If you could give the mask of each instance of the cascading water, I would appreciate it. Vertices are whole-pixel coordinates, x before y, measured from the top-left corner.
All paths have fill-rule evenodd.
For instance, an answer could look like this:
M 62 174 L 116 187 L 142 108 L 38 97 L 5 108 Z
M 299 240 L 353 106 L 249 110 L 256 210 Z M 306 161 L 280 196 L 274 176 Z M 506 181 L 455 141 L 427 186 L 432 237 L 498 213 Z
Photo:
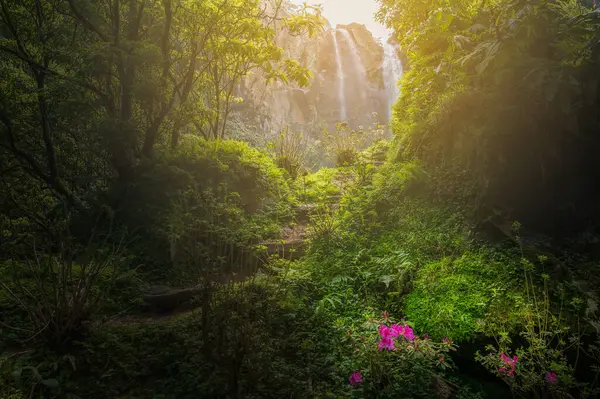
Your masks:
M 344 121 L 347 119 L 347 115 L 345 97 L 345 83 L 342 59 L 338 44 L 335 30 L 332 30 L 332 35 L 335 52 L 335 57 L 337 68 L 338 90 L 338 99 L 340 111 L 340 121 Z
M 398 85 L 398 82 L 402 76 L 403 70 L 402 64 L 397 55 L 397 47 L 389 43 L 384 43 L 384 59 L 383 63 L 384 79 L 384 87 L 388 108 L 388 120 L 391 120 L 392 116 L 392 109 L 393 105 L 400 93 Z
M 364 64 L 357 48 L 355 42 L 349 32 L 345 29 L 340 29 L 340 32 L 344 38 L 349 47 L 350 51 L 350 55 L 352 59 L 352 63 L 355 69 L 357 76 L 357 80 L 361 98 L 364 102 L 366 95 L 366 86 L 368 82 L 367 77 L 366 70 Z

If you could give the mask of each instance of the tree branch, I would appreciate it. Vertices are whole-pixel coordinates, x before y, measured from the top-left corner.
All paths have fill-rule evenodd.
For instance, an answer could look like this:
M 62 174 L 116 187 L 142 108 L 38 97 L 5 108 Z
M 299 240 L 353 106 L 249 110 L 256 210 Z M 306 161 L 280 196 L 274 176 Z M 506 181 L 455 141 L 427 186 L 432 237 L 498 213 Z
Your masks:
M 97 27 L 78 10 L 74 3 L 74 0 L 68 0 L 69 6 L 75 17 L 79 21 L 88 29 L 93 32 L 104 42 L 110 42 L 106 35 L 104 35 L 98 27 Z
M 64 80 L 72 83 L 89 90 L 100 97 L 108 104 L 108 96 L 96 87 L 88 83 L 84 82 L 78 80 L 62 74 L 46 67 L 42 65 L 36 61 L 30 58 L 25 54 L 13 49 L 0 45 L 0 50 L 13 55 L 26 63 L 33 69 Z
M 27 153 L 19 149 L 16 144 L 16 138 L 10 120 L 7 115 L 0 111 L 0 121 L 5 125 L 7 134 L 8 141 L 9 147 L 4 147 L 9 149 L 16 155 L 26 162 L 29 166 L 32 171 L 36 174 L 38 178 L 45 182 L 49 182 L 49 177 L 44 173 L 41 166 L 34 157 Z
M 16 138 L 10 120 L 6 114 L 0 111 L 0 121 L 5 125 L 6 129 L 9 146 L 8 147 L 4 146 L 14 153 L 19 160 L 19 158 L 26 162 L 29 167 L 29 170 L 33 172 L 33 175 L 50 186 L 55 191 L 78 208 L 82 209 L 83 205 L 80 201 L 64 184 L 57 175 L 53 175 L 51 170 L 51 175 L 45 174 L 42 167 L 32 155 L 25 152 L 17 147 L 16 142 Z M 24 169 L 27 170 L 26 166 Z

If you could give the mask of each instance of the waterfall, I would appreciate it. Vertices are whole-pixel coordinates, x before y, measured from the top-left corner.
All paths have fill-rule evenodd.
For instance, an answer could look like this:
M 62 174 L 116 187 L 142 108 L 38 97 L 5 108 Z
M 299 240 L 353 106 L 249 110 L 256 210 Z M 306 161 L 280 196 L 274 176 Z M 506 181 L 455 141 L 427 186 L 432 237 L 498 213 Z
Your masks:
M 362 58 L 361 58 L 355 42 L 349 32 L 345 29 L 340 29 L 340 32 L 344 38 L 349 47 L 352 60 L 352 63 L 354 66 L 358 81 L 358 86 L 360 89 L 360 96 L 364 102 L 366 95 L 367 75 Z
M 347 118 L 346 104 L 345 97 L 345 85 L 343 67 L 342 63 L 342 59 L 339 48 L 336 35 L 336 31 L 332 29 L 332 34 L 334 47 L 335 51 L 335 57 L 337 68 L 338 90 L 338 97 L 340 112 L 340 121 L 345 121 Z
M 392 116 L 392 109 L 393 105 L 400 93 L 398 85 L 398 82 L 402 76 L 403 70 L 402 64 L 397 54 L 397 47 L 389 43 L 384 43 L 384 58 L 383 62 L 384 80 L 384 87 L 388 108 L 388 120 L 391 120 Z

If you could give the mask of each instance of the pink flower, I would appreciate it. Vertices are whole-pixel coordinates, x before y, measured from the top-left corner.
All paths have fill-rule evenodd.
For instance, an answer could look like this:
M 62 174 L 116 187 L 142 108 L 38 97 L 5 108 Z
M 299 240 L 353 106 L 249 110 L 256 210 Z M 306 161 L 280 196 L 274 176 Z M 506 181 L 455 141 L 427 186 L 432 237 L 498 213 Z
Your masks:
M 395 338 L 399 336 L 404 334 L 405 328 L 406 327 L 396 324 L 395 324 L 391 326 L 391 336 Z
M 426 340 L 430 338 L 429 334 L 424 334 L 423 337 L 424 340 Z
M 392 335 L 392 329 L 380 323 L 379 334 L 382 338 L 391 337 Z
M 387 321 L 389 318 L 389 316 L 388 312 L 384 312 L 386 311 L 382 312 L 382 317 Z
M 552 384 L 552 385 L 557 383 L 557 377 L 556 373 L 552 371 L 548 371 L 545 376 L 545 380 L 550 384 Z
M 350 377 L 349 380 L 350 385 L 355 386 L 362 384 L 362 377 L 360 373 L 356 371 L 354 371 Z
M 381 350 L 386 349 L 389 351 L 391 351 L 395 349 L 395 344 L 394 340 L 390 337 L 383 337 L 380 341 L 378 345 L 378 348 L 381 352 Z
M 512 359 L 508 356 L 506 354 L 502 353 L 500 356 L 502 361 L 504 362 L 507 367 L 503 367 L 498 370 L 501 373 L 506 374 L 511 377 L 514 376 L 515 367 L 518 360 L 518 356 L 514 355 Z
M 414 340 L 415 336 L 413 331 L 411 327 L 409 326 L 405 326 L 404 328 L 403 335 L 405 338 L 411 341 Z
M 500 357 L 505 364 L 509 365 L 514 368 L 514 366 L 517 362 L 518 360 L 518 356 L 514 355 L 512 359 L 505 354 L 503 352 Z
M 443 337 L 443 342 L 445 343 L 452 344 L 452 342 L 453 342 L 451 338 L 445 337 L 444 339 Z

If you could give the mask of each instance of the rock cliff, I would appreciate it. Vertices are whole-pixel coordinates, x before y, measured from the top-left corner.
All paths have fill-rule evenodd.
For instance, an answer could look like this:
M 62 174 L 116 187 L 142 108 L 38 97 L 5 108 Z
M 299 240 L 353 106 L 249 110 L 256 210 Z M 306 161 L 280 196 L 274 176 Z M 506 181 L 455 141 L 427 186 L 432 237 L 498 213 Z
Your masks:
M 277 83 L 266 85 L 259 75 L 254 75 L 245 79 L 237 93 L 244 101 L 236 108 L 243 113 L 252 112 L 259 125 L 265 132 L 278 131 L 280 126 L 289 125 L 297 130 L 317 134 L 325 128 L 332 129 L 339 121 L 347 121 L 352 127 L 366 126 L 375 121 L 385 124 L 389 120 L 391 106 L 397 96 L 396 83 L 402 72 L 402 67 L 396 48 L 391 44 L 375 39 L 364 25 L 353 23 L 348 25 L 339 25 L 334 28 L 327 25 L 321 33 L 311 38 L 307 36 L 293 37 L 282 31 L 277 36 L 277 43 L 286 50 L 287 56 L 300 61 L 302 65 L 309 68 L 313 75 L 309 86 L 304 88 Z

